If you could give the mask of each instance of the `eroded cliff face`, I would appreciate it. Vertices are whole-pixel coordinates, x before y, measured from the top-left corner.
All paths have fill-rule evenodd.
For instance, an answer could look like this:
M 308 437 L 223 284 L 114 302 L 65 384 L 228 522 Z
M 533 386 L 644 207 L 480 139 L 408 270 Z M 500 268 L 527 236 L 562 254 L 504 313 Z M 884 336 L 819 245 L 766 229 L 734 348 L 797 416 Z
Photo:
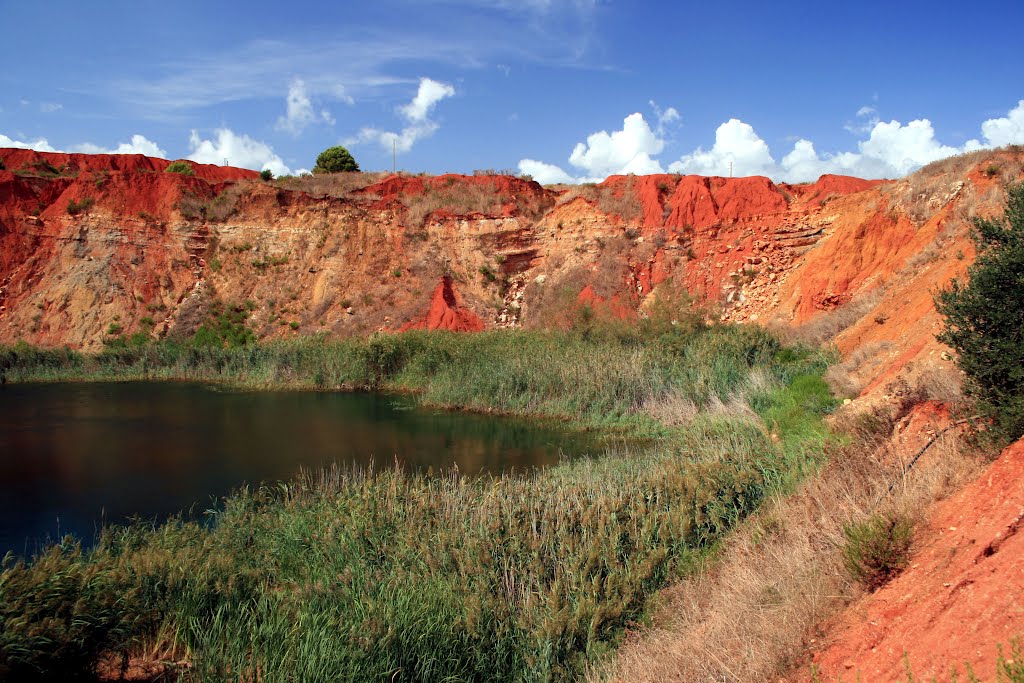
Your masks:
M 363 176 L 264 183 L 252 171 L 194 164 L 192 176 L 166 172 L 168 161 L 133 155 L 44 154 L 23 150 L 0 150 L 5 170 L 0 171 L 0 340 L 96 349 L 113 333 L 188 334 L 211 300 L 255 305 L 249 322 L 263 338 L 322 332 L 337 335 L 421 327 L 473 330 L 499 326 L 565 324 L 575 307 L 585 303 L 613 316 L 641 315 L 669 281 L 712 307 L 723 319 L 777 324 L 835 326 L 837 346 L 848 356 L 858 349 L 873 356 L 862 380 L 880 387 L 895 370 L 944 351 L 933 339 L 940 322 L 931 303 L 931 291 L 963 273 L 973 257 L 968 217 L 998 211 L 1003 183 L 1020 175 L 1020 151 L 982 153 L 940 162 L 902 181 L 870 181 L 830 175 L 804 185 L 776 184 L 764 177 L 726 178 L 668 175 L 613 177 L 599 185 L 557 190 L 508 176 Z

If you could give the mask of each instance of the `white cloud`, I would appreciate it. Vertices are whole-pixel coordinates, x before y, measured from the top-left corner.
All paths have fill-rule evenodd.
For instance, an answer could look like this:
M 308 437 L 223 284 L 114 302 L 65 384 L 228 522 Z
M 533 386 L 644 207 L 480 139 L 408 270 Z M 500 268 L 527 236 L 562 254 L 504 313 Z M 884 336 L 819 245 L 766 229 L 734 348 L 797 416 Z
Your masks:
M 417 94 L 409 103 L 398 108 L 398 113 L 409 123 L 399 132 L 387 131 L 372 127 L 363 127 L 357 136 L 346 140 L 345 144 L 357 144 L 371 142 L 376 142 L 389 151 L 395 149 L 400 152 L 408 152 L 418 140 L 431 136 L 439 128 L 439 124 L 429 118 L 432 111 L 440 100 L 456 95 L 453 86 L 426 78 L 421 78 Z
M 532 176 L 542 184 L 559 183 L 599 182 L 611 174 L 648 174 L 665 172 L 659 162 L 652 157 L 664 149 L 665 141 L 657 132 L 653 131 L 641 113 L 634 113 L 624 118 L 622 130 L 610 132 L 600 131 L 589 135 L 585 142 L 577 143 L 569 158 L 569 162 L 583 173 L 580 177 L 574 177 L 559 166 L 531 159 L 524 159 L 519 162 L 519 170 Z
M 714 144 L 709 150 L 700 147 L 668 165 L 670 172 L 706 175 L 728 175 L 732 161 L 734 176 L 765 175 L 776 181 L 807 182 L 829 173 L 871 178 L 895 178 L 903 176 L 928 163 L 960 153 L 1012 144 L 1024 144 L 1024 100 L 1020 100 L 1007 116 L 988 120 L 981 124 L 981 141 L 973 139 L 958 147 L 940 143 L 930 120 L 922 118 L 903 124 L 898 121 L 881 122 L 874 107 L 862 107 L 857 113 L 858 118 L 868 120 L 854 130 L 868 136 L 858 142 L 856 150 L 820 154 L 811 140 L 798 139 L 778 163 L 767 144 L 750 124 L 734 118 L 720 125 L 716 131 Z M 652 131 L 640 114 L 633 114 L 624 121 L 623 130 L 610 134 L 603 131 L 588 136 L 587 143 L 577 144 L 569 160 L 572 164 L 588 172 L 589 177 L 573 178 L 577 182 L 600 180 L 614 173 L 656 173 L 661 171 L 660 161 L 654 157 L 665 147 L 659 131 Z M 522 159 L 520 170 L 546 182 L 566 182 L 571 176 L 559 167 L 531 159 Z M 669 109 L 661 113 L 652 101 L 656 114 L 663 120 Z
M 658 104 L 653 100 L 649 100 L 649 104 L 655 112 L 657 123 L 657 132 L 660 136 L 664 136 L 667 127 L 671 124 L 680 121 L 681 117 L 677 109 L 671 106 L 666 109 L 662 110 Z
M 123 142 L 113 149 L 107 149 L 91 143 L 83 143 L 72 147 L 71 151 L 90 154 L 141 154 L 152 157 L 167 158 L 167 153 L 154 142 L 139 134 L 131 136 L 130 142 Z
M 864 158 L 879 160 L 895 171 L 895 175 L 901 176 L 927 163 L 959 153 L 961 150 L 940 144 L 935 138 L 933 127 L 928 119 L 913 120 L 905 126 L 894 120 L 888 123 L 880 122 L 875 125 L 868 140 L 857 143 Z
M 552 184 L 570 184 L 579 182 L 563 170 L 557 166 L 530 159 L 523 159 L 518 164 L 519 173 L 530 175 L 537 182 L 543 185 Z
M 5 135 L 0 134 L 0 148 L 7 148 L 30 149 L 42 152 L 55 152 L 59 151 L 51 146 L 45 138 L 40 138 L 33 141 L 23 141 L 15 140 Z
M 641 113 L 632 113 L 624 119 L 622 130 L 612 132 L 600 131 L 588 136 L 586 142 L 578 142 L 569 158 L 571 164 L 585 171 L 588 176 L 602 178 L 614 174 L 646 174 L 663 172 L 660 164 L 650 156 L 658 154 L 664 149 L 664 140 L 653 132 Z
M 1018 102 L 1016 107 L 1010 111 L 1006 117 L 986 120 L 980 128 L 988 146 L 994 147 L 1024 143 L 1024 98 Z
M 297 136 L 308 126 L 321 120 L 331 126 L 336 122 L 328 110 L 324 109 L 317 112 L 309 95 L 305 82 L 301 79 L 294 79 L 290 84 L 286 98 L 286 114 L 278 119 L 276 128 L 290 133 Z M 344 97 L 343 88 L 339 93 Z
M 848 123 L 843 127 L 850 132 L 859 135 L 869 133 L 880 121 L 876 108 L 872 106 L 866 105 L 859 108 L 856 114 L 857 121 Z
M 52 113 L 61 110 L 63 107 L 63 105 L 59 103 L 40 103 L 40 111 L 43 113 Z
M 417 94 L 409 104 L 399 108 L 399 112 L 410 122 L 421 122 L 426 120 L 430 112 L 438 102 L 445 98 L 454 96 L 455 92 L 453 86 L 435 81 L 429 78 L 421 78 Z
M 214 131 L 216 139 L 201 139 L 197 130 L 191 130 L 189 146 L 191 151 L 188 159 L 201 163 L 212 164 L 223 164 L 256 170 L 270 169 L 276 176 L 291 174 L 291 171 L 269 145 L 243 134 L 237 134 L 226 128 L 221 128 Z
M 729 175 L 731 166 L 733 176 L 742 176 L 770 174 L 775 165 L 767 144 L 761 139 L 750 125 L 738 119 L 733 118 L 718 127 L 714 146 L 709 150 L 699 148 L 668 166 L 671 172 L 705 175 Z

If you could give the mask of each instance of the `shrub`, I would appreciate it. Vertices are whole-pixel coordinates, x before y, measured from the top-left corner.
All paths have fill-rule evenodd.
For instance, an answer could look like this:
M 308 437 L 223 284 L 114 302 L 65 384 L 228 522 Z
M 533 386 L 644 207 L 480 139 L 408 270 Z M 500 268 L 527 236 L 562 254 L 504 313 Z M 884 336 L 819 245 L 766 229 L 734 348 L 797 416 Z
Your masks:
M 851 575 L 872 591 L 882 586 L 902 571 L 908 563 L 912 534 L 912 524 L 904 517 L 897 514 L 876 514 L 864 521 L 844 526 L 844 534 L 846 541 L 843 551 L 844 562 Z
M 90 197 L 84 197 L 79 200 L 70 200 L 67 205 L 67 213 L 70 215 L 76 215 L 80 213 L 88 211 L 93 206 L 95 202 L 94 198 Z
M 194 170 L 188 161 L 181 160 L 172 162 L 169 166 L 166 167 L 165 172 L 170 173 L 176 173 L 188 176 L 194 176 Z
M 254 332 L 245 324 L 250 311 L 245 305 L 226 306 L 217 300 L 211 306 L 205 322 L 197 329 L 192 339 L 192 345 L 199 347 L 234 348 L 246 346 L 255 342 L 256 338 Z
M 269 169 L 263 169 L 260 173 L 260 177 L 262 181 L 268 182 L 274 179 L 274 173 Z
M 939 292 L 935 298 L 936 309 L 945 317 L 946 328 L 936 337 L 957 351 L 957 362 L 968 378 L 968 392 L 980 399 L 981 404 L 995 419 L 997 426 L 1012 440 L 1024 434 L 1024 327 L 1021 323 L 1024 318 L 1024 183 L 1007 187 L 1007 200 L 1004 216 L 990 219 L 975 218 L 973 237 L 978 254 L 975 263 L 968 268 L 969 281 L 965 285 L 955 278 L 949 288 Z
M 325 150 L 317 157 L 316 164 L 312 170 L 313 174 L 334 173 L 349 171 L 359 171 L 359 166 L 351 154 L 345 147 L 339 146 L 334 146 Z

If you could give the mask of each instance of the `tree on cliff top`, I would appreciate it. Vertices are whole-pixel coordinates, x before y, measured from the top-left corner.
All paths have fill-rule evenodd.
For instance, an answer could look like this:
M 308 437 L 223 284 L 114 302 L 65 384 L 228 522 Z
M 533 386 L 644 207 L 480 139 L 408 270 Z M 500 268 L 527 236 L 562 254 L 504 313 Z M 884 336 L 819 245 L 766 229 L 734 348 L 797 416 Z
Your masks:
M 968 268 L 969 281 L 966 285 L 954 279 L 949 288 L 938 293 L 935 298 L 936 308 L 946 319 L 946 329 L 936 337 L 958 351 L 958 364 L 968 377 L 968 391 L 979 399 L 1008 437 L 1015 439 L 1024 434 L 1024 183 L 1007 186 L 1007 199 L 1004 216 L 985 219 L 976 217 L 972 236 L 977 250 L 976 262 Z
M 359 166 L 351 154 L 345 147 L 339 146 L 334 146 L 325 150 L 317 157 L 316 164 L 312 170 L 312 174 L 333 173 L 348 171 L 360 171 Z

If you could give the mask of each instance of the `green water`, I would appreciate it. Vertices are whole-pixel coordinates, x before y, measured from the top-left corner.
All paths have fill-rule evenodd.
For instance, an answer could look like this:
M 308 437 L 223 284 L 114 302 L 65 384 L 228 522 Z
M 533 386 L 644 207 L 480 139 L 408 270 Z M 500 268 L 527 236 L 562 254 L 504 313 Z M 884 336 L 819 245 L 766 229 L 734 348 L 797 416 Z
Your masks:
M 0 386 L 0 551 L 31 552 L 42 542 L 71 532 L 88 543 L 102 523 L 119 523 L 132 516 L 159 520 L 183 510 L 197 516 L 237 487 L 290 479 L 302 468 L 316 470 L 333 464 L 392 467 L 396 461 L 406 468 L 440 471 L 456 466 L 462 474 L 496 473 L 550 464 L 600 449 L 588 435 L 522 419 L 433 410 L 417 407 L 412 399 L 387 395 L 301 392 L 236 392 L 198 384 L 137 382 L 133 383 L 26 384 Z

